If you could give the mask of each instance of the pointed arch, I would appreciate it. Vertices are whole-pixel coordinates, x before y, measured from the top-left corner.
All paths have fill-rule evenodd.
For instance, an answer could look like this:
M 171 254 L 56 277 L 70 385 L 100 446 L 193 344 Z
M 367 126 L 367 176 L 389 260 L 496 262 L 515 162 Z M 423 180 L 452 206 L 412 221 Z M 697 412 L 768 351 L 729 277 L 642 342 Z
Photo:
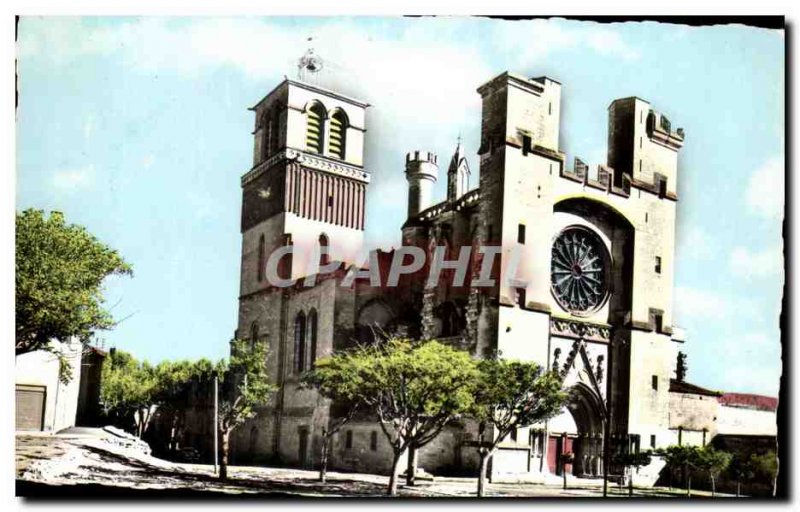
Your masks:
M 295 316 L 294 331 L 294 371 L 298 374 L 304 371 L 306 352 L 305 342 L 306 336 L 306 315 L 301 311 Z
M 265 262 L 266 255 L 265 238 L 264 234 L 261 234 L 259 240 L 258 244 L 257 273 L 257 281 L 261 283 L 264 279 L 265 269 L 266 260 Z
M 254 349 L 259 336 L 259 327 L 257 322 L 252 322 L 250 330 L 250 343 L 251 349 Z
M 330 241 L 328 235 L 322 232 L 319 236 L 320 258 L 319 265 L 327 265 L 330 261 Z
M 323 154 L 324 150 L 326 111 L 324 106 L 319 101 L 314 101 L 306 107 L 306 119 L 307 123 L 306 132 L 306 149 L 317 154 Z
M 349 125 L 349 121 L 345 112 L 337 107 L 331 116 L 330 128 L 329 149 L 332 156 L 344 160 L 346 155 L 346 143 L 347 129 Z
M 309 363 L 304 366 L 308 369 L 312 368 L 317 356 L 318 315 L 316 309 L 311 309 L 308 314 L 307 321 L 307 352 L 309 355 Z

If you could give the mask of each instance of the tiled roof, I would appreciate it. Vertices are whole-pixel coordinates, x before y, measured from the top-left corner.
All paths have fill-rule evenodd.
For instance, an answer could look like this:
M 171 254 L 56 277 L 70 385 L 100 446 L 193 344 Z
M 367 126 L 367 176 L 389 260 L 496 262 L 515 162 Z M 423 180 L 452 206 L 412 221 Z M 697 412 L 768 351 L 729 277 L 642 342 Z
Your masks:
M 717 399 L 723 405 L 734 407 L 740 407 L 768 411 L 776 411 L 778 404 L 778 398 L 755 394 L 739 393 L 725 393 Z

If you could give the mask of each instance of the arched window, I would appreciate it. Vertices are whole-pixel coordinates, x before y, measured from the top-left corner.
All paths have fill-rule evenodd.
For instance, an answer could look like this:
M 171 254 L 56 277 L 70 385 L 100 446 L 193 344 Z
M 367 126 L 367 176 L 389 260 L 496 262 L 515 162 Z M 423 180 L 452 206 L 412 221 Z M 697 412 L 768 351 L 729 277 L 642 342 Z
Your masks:
M 330 153 L 334 156 L 340 159 L 344 159 L 346 154 L 346 137 L 348 122 L 346 114 L 341 110 L 337 109 L 331 118 L 330 127 L 330 138 L 329 143 Z
M 312 368 L 317 356 L 317 347 L 318 315 L 315 309 L 313 309 L 309 312 L 308 319 L 308 352 L 310 355 L 310 363 L 309 368 Z
M 294 353 L 295 357 L 294 362 L 294 367 L 295 373 L 300 373 L 304 371 L 306 354 L 305 344 L 306 332 L 306 318 L 303 312 L 299 312 L 296 317 L 295 322 L 294 340 L 295 342 Z
M 277 108 L 270 114 L 270 123 L 269 152 L 271 154 L 278 150 L 279 143 L 280 127 L 280 112 Z
M 265 266 L 265 238 L 263 234 L 259 238 L 258 250 L 257 273 L 257 278 L 258 282 L 262 282 L 264 280 Z
M 323 233 L 319 235 L 320 257 L 320 265 L 326 265 L 330 262 L 329 245 L 329 239 L 327 235 Z
M 253 322 L 251 326 L 250 335 L 250 343 L 251 349 L 254 349 L 255 345 L 258 340 L 259 332 L 259 328 L 257 323 Z
M 314 102 L 307 110 L 306 114 L 307 120 L 306 143 L 307 150 L 320 154 L 323 153 L 325 133 L 324 125 L 326 116 L 325 108 L 319 102 Z

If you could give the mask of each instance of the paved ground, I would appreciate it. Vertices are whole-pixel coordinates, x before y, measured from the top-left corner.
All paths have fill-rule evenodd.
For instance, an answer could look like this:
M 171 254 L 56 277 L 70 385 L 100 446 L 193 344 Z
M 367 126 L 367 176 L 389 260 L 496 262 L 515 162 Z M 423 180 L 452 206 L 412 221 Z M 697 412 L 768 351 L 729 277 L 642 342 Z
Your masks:
M 325 484 L 318 482 L 316 472 L 293 469 L 255 467 L 231 467 L 229 480 L 223 483 L 214 476 L 212 467 L 207 465 L 175 464 L 104 442 L 104 435 L 94 431 L 74 430 L 56 435 L 17 435 L 16 463 L 17 467 L 17 495 L 29 497 L 164 497 L 268 497 L 381 497 L 385 495 L 388 477 L 376 475 L 331 472 Z M 570 483 L 566 491 L 558 484 L 489 484 L 487 495 L 493 497 L 538 497 L 561 498 L 569 497 L 590 498 L 602 497 L 601 482 L 577 480 Z M 412 487 L 399 486 L 399 495 L 403 497 L 444 498 L 471 497 L 475 495 L 476 480 L 472 478 L 454 478 L 436 477 L 433 482 L 422 482 Z M 637 497 L 682 497 L 686 491 L 655 488 L 634 490 Z M 609 484 L 610 495 L 617 497 L 627 497 L 627 490 Z M 707 496 L 706 492 L 693 492 L 694 497 Z

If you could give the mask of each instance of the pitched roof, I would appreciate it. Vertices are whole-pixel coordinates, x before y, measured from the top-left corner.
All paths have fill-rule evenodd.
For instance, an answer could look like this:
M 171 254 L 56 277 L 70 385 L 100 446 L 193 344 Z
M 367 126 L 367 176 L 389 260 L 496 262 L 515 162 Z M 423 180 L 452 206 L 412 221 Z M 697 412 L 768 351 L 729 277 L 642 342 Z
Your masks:
M 776 411 L 778 404 L 778 398 L 755 394 L 739 393 L 725 393 L 717 399 L 722 405 L 768 411 Z
M 722 395 L 722 393 L 704 388 L 684 381 L 680 381 L 676 379 L 670 379 L 670 386 L 669 391 L 674 392 L 718 397 Z

